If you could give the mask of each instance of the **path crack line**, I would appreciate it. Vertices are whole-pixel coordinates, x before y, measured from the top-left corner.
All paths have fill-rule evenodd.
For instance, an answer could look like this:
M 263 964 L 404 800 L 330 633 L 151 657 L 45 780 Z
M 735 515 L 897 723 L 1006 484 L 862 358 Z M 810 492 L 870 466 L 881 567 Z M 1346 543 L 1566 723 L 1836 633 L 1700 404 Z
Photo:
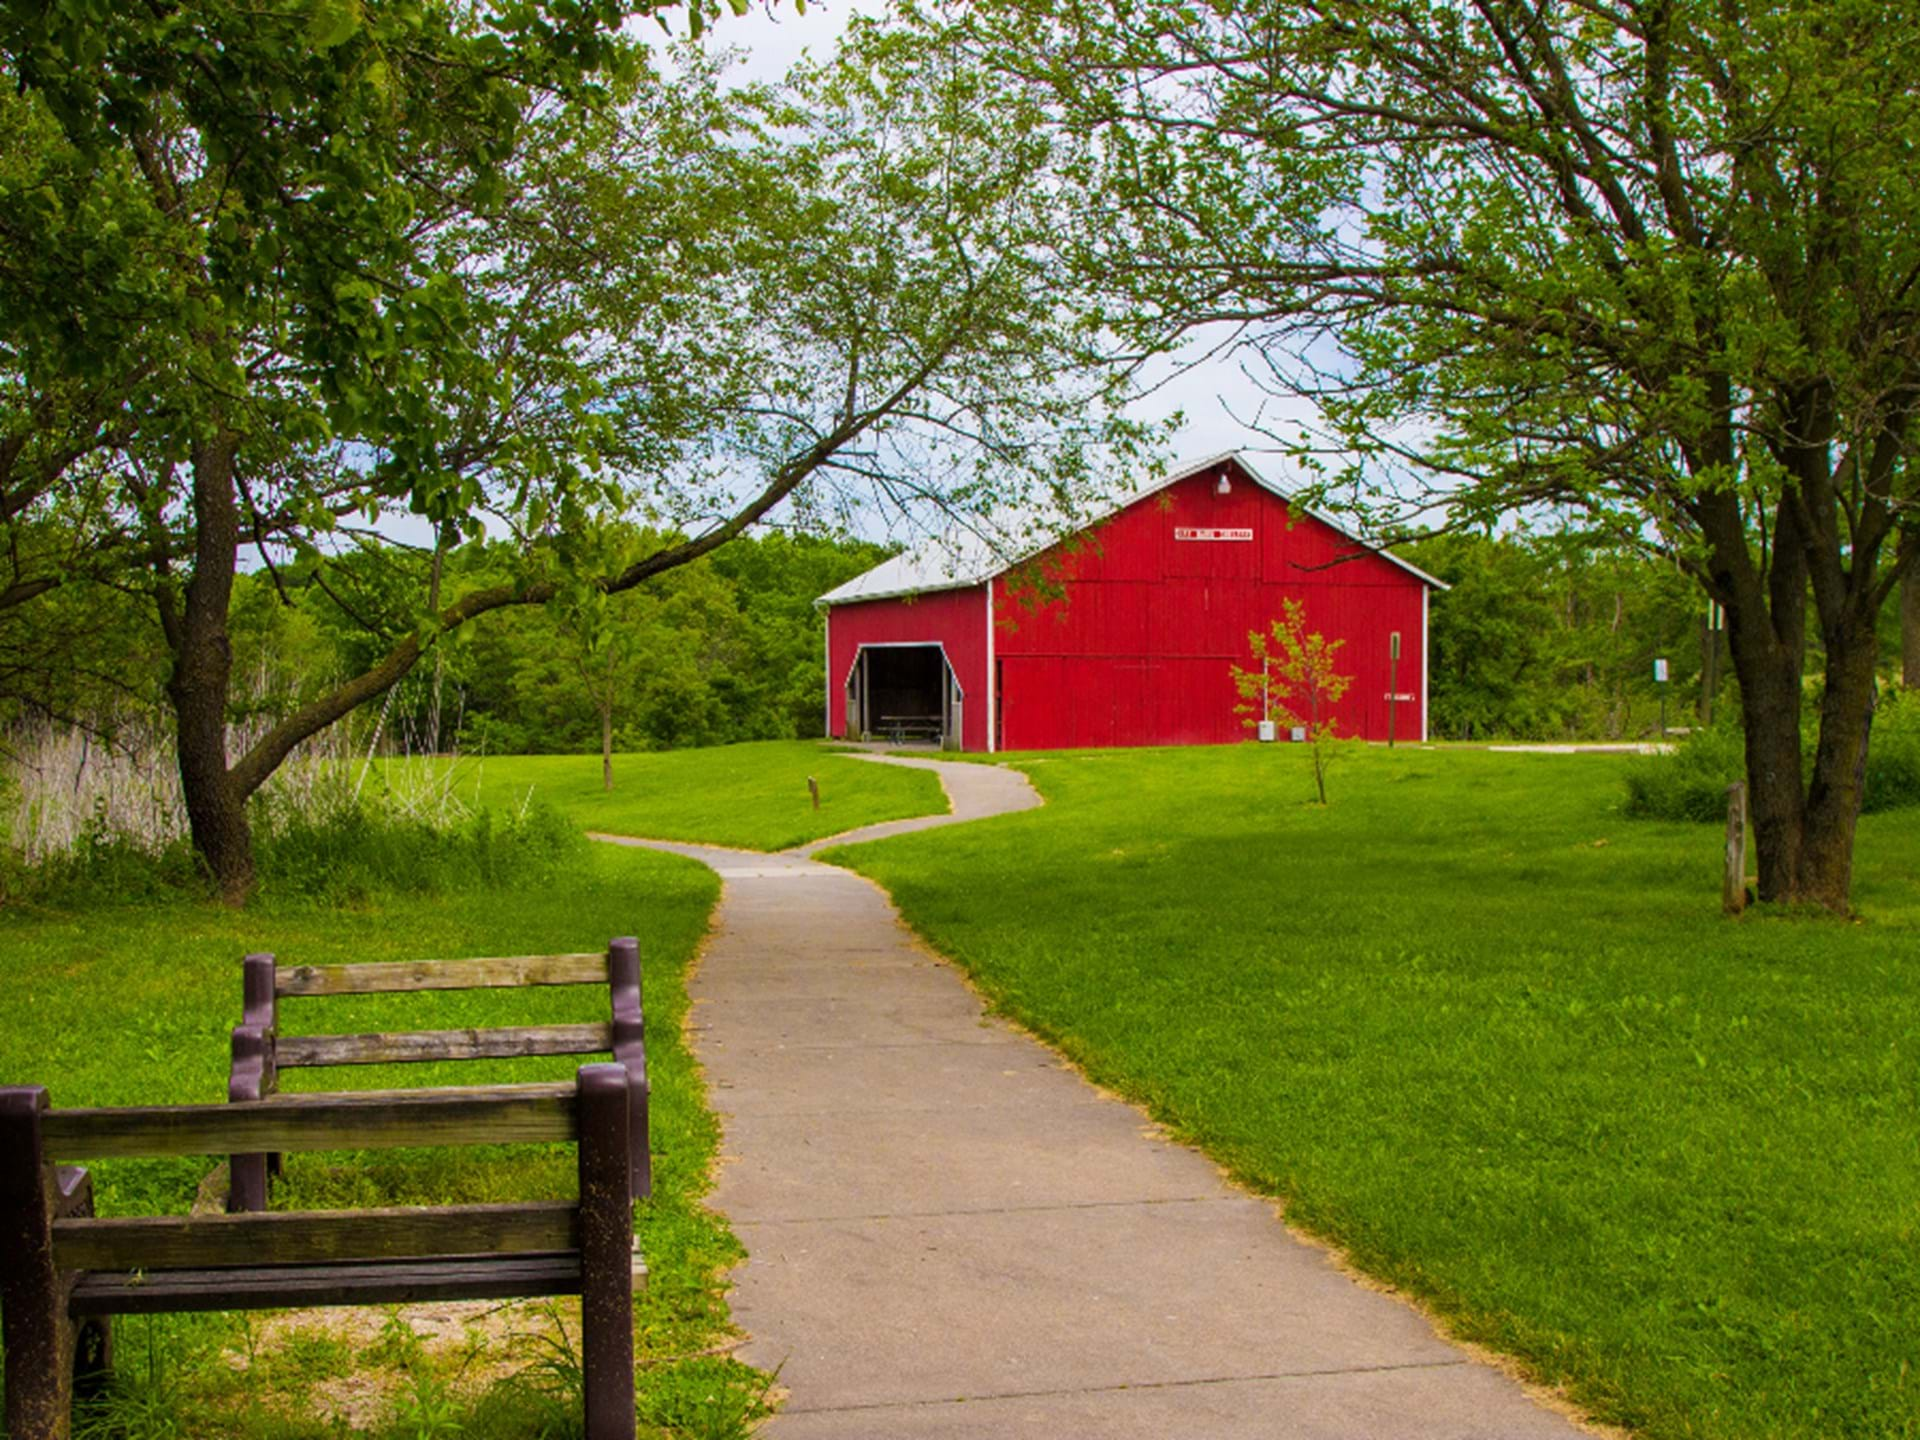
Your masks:
M 863 1213 L 819 1217 L 799 1216 L 737 1221 L 741 1228 L 765 1226 L 794 1226 L 812 1224 L 833 1224 L 875 1221 L 1033 1214 L 1155 1206 L 1241 1204 L 1250 1203 L 1251 1197 L 1216 1195 L 1212 1196 L 1189 1196 L 1005 1206 Z
M 1239 1383 L 1274 1382 L 1344 1376 L 1456 1368 L 1469 1363 L 1464 1357 L 1422 1362 L 1402 1362 L 1235 1375 L 1225 1375 L 1081 1387 L 980 1393 L 969 1395 L 826 1406 L 784 1405 L 782 1414 L 847 1413 L 977 1403 L 985 1401 L 1035 1399 L 1143 1391 L 1168 1390 Z

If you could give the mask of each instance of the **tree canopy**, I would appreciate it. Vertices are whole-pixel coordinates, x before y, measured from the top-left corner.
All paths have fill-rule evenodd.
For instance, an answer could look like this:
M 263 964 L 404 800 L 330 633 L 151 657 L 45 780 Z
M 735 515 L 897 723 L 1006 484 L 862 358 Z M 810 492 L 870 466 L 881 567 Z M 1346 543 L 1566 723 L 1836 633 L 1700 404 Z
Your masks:
M 1143 355 L 1224 325 L 1274 393 L 1315 405 L 1322 428 L 1282 438 L 1328 482 L 1477 524 L 1543 504 L 1570 508 L 1600 533 L 1671 556 L 1726 612 L 1742 691 L 1763 896 L 1846 907 L 1854 820 L 1880 659 L 1879 618 L 1901 577 L 1920 567 L 1920 497 L 1912 461 L 1913 411 L 1920 394 L 1920 169 L 1920 41 L 1904 5 L 1874 0 L 1272 0 L 1224 6 L 984 0 L 945 17 L 922 10 L 923 31 L 969 54 L 1080 145 L 1079 259 L 1111 289 L 1111 322 Z M 1799 737 L 1809 622 L 1824 653 L 1815 764 L 1803 784 Z
M 629 6 L 516 3 L 485 16 L 456 4 L 330 3 L 271 14 L 227 4 L 115 13 L 76 3 L 7 12 L 0 32 L 0 526 L 0 605 L 36 606 L 82 577 L 137 595 L 157 618 L 195 846 L 230 897 L 251 883 L 246 800 L 296 745 L 406 676 L 443 635 L 495 609 L 624 592 L 714 551 L 783 504 L 829 524 L 868 500 L 976 511 L 1035 501 L 1070 510 L 1096 477 L 1093 451 L 1134 448 L 1142 432 L 1115 417 L 1123 380 L 1089 365 L 1098 335 L 1071 304 L 1034 175 L 1051 142 L 995 127 L 952 66 L 886 62 L 884 37 L 785 88 L 728 87 L 696 51 L 667 62 L 619 32 Z M 429 522 L 434 556 L 392 569 L 410 619 L 382 649 L 229 756 L 234 578 L 246 553 L 284 583 L 328 586 L 340 551 L 406 512 Z M 491 533 L 513 536 L 517 565 L 485 585 L 441 584 L 445 550 Z M 606 569 L 598 533 L 629 515 L 674 538 Z

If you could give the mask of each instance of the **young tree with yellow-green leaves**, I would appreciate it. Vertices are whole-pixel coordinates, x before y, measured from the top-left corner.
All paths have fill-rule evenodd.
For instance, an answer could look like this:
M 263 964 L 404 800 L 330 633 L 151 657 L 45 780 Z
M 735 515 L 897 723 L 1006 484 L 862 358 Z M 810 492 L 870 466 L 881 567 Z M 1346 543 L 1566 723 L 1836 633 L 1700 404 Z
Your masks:
M 1268 632 L 1251 631 L 1247 637 L 1252 661 L 1246 669 L 1234 664 L 1230 672 L 1241 703 L 1234 708 L 1250 729 L 1267 720 L 1302 730 L 1311 756 L 1319 804 L 1329 804 L 1325 779 L 1338 733 L 1334 709 L 1350 687 L 1354 677 L 1338 673 L 1336 657 L 1345 640 L 1328 641 L 1322 633 L 1307 631 L 1304 603 L 1290 599 L 1283 601 L 1283 614 L 1271 622 Z

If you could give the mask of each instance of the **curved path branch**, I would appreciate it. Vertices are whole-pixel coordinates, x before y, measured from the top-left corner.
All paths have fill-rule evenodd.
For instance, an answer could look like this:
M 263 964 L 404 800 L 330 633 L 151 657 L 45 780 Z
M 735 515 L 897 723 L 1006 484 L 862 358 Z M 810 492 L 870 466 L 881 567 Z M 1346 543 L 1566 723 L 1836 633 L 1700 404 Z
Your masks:
M 1291 1235 L 1268 1202 L 1236 1188 L 1201 1155 L 1169 1140 L 1130 1106 L 1101 1093 L 1038 1042 L 988 1013 L 960 976 L 916 941 L 877 885 L 807 857 L 820 848 L 1029 808 L 1040 800 L 1018 772 L 974 764 L 889 760 L 936 770 L 952 801 L 952 814 L 869 827 L 774 856 L 677 843 L 623 840 L 701 859 L 723 878 L 724 892 L 693 988 L 695 1040 L 725 1126 L 724 1161 L 713 1198 L 750 1251 L 734 1278 L 734 1316 L 751 1337 L 741 1357 L 778 1375 L 790 1398 L 765 1433 L 780 1440 L 1238 1440 L 1255 1437 L 1571 1440 L 1583 1431 L 1441 1336 L 1410 1306 L 1349 1279 L 1323 1250 Z

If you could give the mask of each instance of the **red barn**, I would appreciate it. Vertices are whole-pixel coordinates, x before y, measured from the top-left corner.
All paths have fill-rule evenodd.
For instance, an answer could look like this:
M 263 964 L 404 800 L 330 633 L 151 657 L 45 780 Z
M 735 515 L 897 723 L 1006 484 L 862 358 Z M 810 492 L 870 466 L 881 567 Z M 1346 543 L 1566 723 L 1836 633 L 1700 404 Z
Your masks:
M 1296 504 L 1243 454 L 1229 453 L 1186 466 L 1067 541 L 1024 561 L 930 549 L 898 556 L 820 598 L 827 615 L 827 731 L 837 737 L 931 738 L 969 750 L 1220 743 L 1248 738 L 1229 668 L 1249 661 L 1248 632 L 1267 628 L 1289 598 L 1303 602 L 1307 628 L 1344 641 L 1337 668 L 1354 679 L 1336 714 L 1340 734 L 1372 740 L 1426 738 L 1428 596 L 1440 582 L 1391 555 L 1358 541 L 1329 518 Z M 1043 600 L 1031 577 L 1044 575 Z

